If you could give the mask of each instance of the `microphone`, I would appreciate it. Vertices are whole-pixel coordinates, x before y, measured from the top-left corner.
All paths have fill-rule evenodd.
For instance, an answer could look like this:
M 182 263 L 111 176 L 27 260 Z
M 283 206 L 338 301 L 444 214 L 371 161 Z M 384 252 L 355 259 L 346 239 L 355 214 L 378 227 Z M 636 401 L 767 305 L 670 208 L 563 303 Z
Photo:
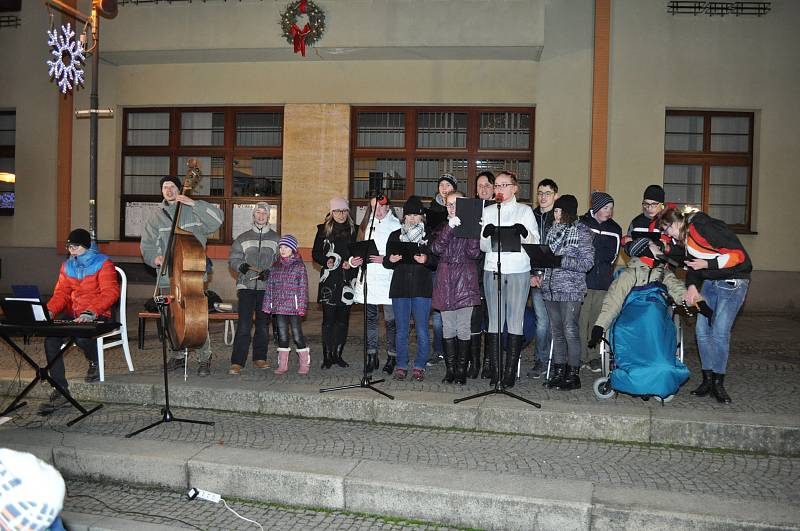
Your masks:
M 378 192 L 376 195 L 376 204 L 379 205 L 384 206 L 388 204 L 389 200 L 382 192 Z
M 495 202 L 499 203 L 503 202 L 505 198 L 504 197 L 502 193 L 497 193 L 496 195 L 495 193 L 494 200 Z

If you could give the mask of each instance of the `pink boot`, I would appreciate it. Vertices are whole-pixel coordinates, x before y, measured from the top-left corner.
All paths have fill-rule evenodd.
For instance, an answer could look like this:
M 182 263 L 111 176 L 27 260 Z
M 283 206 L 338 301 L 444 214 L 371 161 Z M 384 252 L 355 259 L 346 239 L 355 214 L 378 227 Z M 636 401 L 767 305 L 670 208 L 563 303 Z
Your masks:
M 297 352 L 299 359 L 299 367 L 298 374 L 305 375 L 309 373 L 311 360 L 310 355 L 310 350 L 307 346 L 306 348 L 297 350 Z
M 288 370 L 288 361 L 289 355 L 291 348 L 277 348 L 278 356 L 278 368 L 274 372 L 274 374 L 279 375 L 285 374 Z

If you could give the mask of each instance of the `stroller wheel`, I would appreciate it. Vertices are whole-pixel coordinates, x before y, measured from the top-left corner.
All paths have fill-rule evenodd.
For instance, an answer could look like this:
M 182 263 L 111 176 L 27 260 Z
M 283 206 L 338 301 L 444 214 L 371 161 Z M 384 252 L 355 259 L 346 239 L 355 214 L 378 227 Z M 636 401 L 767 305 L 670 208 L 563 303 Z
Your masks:
M 610 382 L 608 377 L 602 377 L 595 380 L 593 384 L 593 390 L 597 399 L 603 400 L 616 397 L 616 393 L 611 387 Z
M 672 401 L 675 395 L 668 395 L 667 397 L 662 400 L 662 398 L 658 396 L 655 396 L 654 399 L 658 402 L 668 403 Z

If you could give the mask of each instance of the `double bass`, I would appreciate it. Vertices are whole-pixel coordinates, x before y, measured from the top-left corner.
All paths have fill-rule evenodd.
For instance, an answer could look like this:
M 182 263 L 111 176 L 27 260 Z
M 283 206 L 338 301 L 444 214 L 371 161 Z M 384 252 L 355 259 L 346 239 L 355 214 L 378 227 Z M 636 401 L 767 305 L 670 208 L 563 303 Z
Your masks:
M 198 348 L 206 342 L 208 331 L 208 307 L 204 287 L 204 278 L 206 270 L 206 254 L 203 246 L 192 233 L 179 227 L 179 223 L 184 205 L 176 201 L 176 209 L 161 270 L 160 276 L 169 275 L 170 284 L 167 308 L 167 332 L 172 348 L 176 350 Z M 197 159 L 190 159 L 187 163 L 188 169 L 184 179 L 181 194 L 189 196 L 201 175 Z

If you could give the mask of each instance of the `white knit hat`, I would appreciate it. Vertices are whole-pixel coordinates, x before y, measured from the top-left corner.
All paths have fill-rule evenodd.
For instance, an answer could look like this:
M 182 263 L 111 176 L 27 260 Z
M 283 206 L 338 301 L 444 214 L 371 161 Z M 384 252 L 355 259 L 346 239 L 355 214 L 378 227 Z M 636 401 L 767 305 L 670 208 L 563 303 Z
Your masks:
M 61 512 L 65 493 L 64 481 L 56 469 L 31 454 L 3 448 L 0 451 L 0 511 L 0 529 L 21 529 L 42 530 L 47 529 Z

